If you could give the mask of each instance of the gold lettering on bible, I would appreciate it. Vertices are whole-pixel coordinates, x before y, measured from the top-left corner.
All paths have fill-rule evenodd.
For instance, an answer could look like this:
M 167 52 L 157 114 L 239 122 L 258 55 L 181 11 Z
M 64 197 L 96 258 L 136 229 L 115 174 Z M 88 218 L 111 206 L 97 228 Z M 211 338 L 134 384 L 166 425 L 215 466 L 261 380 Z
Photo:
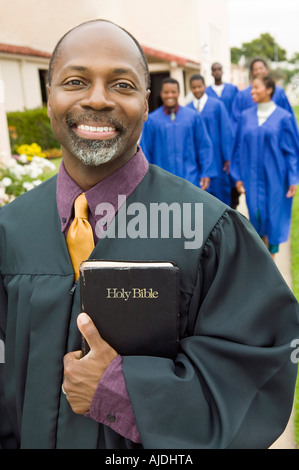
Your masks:
M 134 299 L 157 299 L 159 295 L 159 292 L 152 289 L 152 288 L 148 289 L 144 288 L 132 288 L 132 289 L 128 291 L 123 288 L 119 289 L 120 288 L 108 288 L 106 289 L 107 293 L 106 298 L 117 299 L 121 299 L 127 301 L 129 298 Z

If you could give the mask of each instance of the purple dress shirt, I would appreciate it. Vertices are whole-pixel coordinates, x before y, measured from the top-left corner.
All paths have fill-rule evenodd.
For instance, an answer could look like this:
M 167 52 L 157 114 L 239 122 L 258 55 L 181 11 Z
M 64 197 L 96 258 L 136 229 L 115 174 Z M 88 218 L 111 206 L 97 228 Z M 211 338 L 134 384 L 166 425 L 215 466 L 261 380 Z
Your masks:
M 103 232 L 109 225 L 120 207 L 118 195 L 124 196 L 122 200 L 123 204 L 126 199 L 136 188 L 147 173 L 149 165 L 139 146 L 136 155 L 124 165 L 85 193 L 89 208 L 89 221 L 93 229 L 95 244 L 99 241 Z M 100 381 L 92 401 L 90 409 L 86 415 L 98 422 L 105 424 L 121 435 L 137 443 L 141 442 L 122 370 L 122 358 L 119 354 L 107 368 Z M 82 193 L 82 189 L 76 184 L 68 174 L 62 161 L 59 169 L 57 183 L 57 203 L 61 224 L 61 230 L 66 235 L 73 218 L 73 205 L 76 198 Z M 96 207 L 103 202 L 111 204 L 115 210 L 96 216 Z

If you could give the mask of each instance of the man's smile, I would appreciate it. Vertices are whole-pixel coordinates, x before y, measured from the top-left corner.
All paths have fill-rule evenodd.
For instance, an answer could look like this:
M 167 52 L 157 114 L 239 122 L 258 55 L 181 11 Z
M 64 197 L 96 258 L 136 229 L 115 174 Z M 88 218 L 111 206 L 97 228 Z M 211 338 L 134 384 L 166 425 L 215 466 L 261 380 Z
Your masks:
M 73 128 L 78 136 L 83 138 L 92 139 L 99 139 L 103 140 L 108 139 L 115 137 L 118 133 L 118 132 L 115 127 L 109 126 L 98 126 L 92 125 L 80 124 L 73 127 Z

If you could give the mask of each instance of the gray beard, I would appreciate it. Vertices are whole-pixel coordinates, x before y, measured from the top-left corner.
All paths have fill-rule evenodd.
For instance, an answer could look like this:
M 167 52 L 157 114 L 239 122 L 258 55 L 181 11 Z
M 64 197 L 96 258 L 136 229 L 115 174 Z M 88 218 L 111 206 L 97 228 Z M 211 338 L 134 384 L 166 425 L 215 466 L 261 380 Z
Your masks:
M 99 113 L 91 113 L 76 117 L 76 119 L 68 117 L 66 121 L 70 129 L 74 123 L 79 122 L 83 123 L 88 122 L 89 119 L 100 122 L 101 119 L 105 119 L 108 124 L 117 128 L 120 133 L 112 139 L 105 141 L 84 139 L 79 137 L 72 131 L 70 133 L 70 142 L 72 154 L 78 158 L 84 165 L 96 167 L 108 162 L 114 158 L 121 148 L 122 141 L 127 132 L 123 125 L 117 120 L 111 117 L 109 117 L 104 113 L 97 112 Z
M 79 139 L 75 137 L 72 137 L 71 142 L 73 155 L 77 157 L 82 163 L 86 165 L 95 167 L 108 162 L 113 159 L 118 152 L 121 146 L 121 139 L 119 135 L 113 139 L 108 141 L 89 140 L 83 139 Z

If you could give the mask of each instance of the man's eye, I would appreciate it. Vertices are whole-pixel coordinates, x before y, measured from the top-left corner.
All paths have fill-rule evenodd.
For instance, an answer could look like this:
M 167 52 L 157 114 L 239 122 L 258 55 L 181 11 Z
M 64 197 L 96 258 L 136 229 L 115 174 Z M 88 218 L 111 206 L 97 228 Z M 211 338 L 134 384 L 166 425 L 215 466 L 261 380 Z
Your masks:
M 117 83 L 116 85 L 118 88 L 129 89 L 133 89 L 133 86 L 125 82 L 119 82 L 121 83 Z
M 84 83 L 80 80 L 78 79 L 75 79 L 71 80 L 65 83 L 65 85 L 78 86 L 84 85 L 82 84 Z

